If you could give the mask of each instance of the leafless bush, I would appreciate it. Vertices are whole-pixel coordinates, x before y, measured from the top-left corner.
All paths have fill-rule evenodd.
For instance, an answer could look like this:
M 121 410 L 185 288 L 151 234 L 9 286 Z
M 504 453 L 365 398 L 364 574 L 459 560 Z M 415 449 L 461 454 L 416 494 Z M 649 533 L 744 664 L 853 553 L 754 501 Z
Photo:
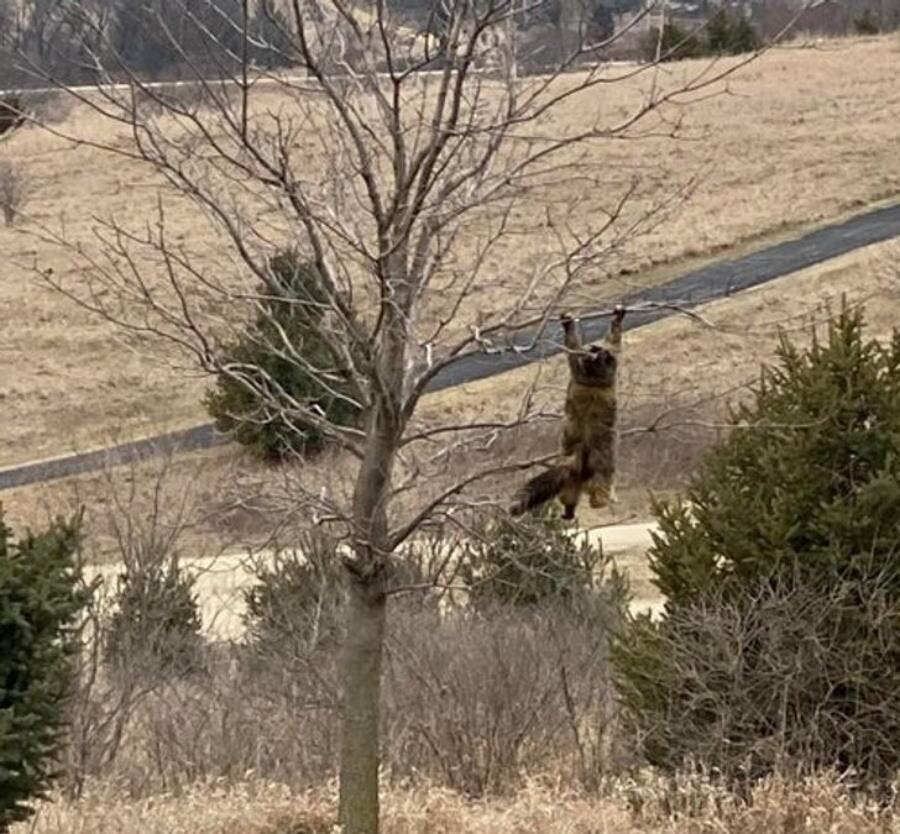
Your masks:
M 63 91 L 48 90 L 39 92 L 29 92 L 22 96 L 23 108 L 30 120 L 40 125 L 56 125 L 64 123 L 69 117 L 74 107 L 74 98 Z
M 268 679 L 241 675 L 239 663 L 232 647 L 210 646 L 204 659 L 206 674 L 188 679 L 163 679 L 148 683 L 144 675 L 110 675 L 96 661 L 96 649 L 87 644 L 84 656 L 85 681 L 73 702 L 74 733 L 64 764 L 65 784 L 76 793 L 90 776 L 112 779 L 135 797 L 182 789 L 207 779 L 241 780 L 250 771 L 294 786 L 319 783 L 334 773 L 338 724 L 331 704 L 310 704 L 302 678 L 297 679 L 294 691 L 268 688 Z
M 81 651 L 76 659 L 71 704 L 71 740 L 64 763 L 65 785 L 70 792 L 79 794 L 87 779 L 116 769 L 124 746 L 133 749 L 134 728 L 165 684 L 169 673 L 200 669 L 205 659 L 198 612 L 189 579 L 180 570 L 179 559 L 196 518 L 193 481 L 179 482 L 171 455 L 165 455 L 142 470 L 138 464 L 104 471 L 99 495 L 93 496 L 85 527 L 92 592 L 83 623 Z M 83 506 L 86 498 L 76 489 L 71 498 L 74 506 Z M 96 565 L 112 559 L 115 563 L 106 569 Z
M 19 213 L 32 192 L 31 182 L 27 175 L 7 160 L 0 160 L 0 207 L 3 213 L 5 224 L 9 226 L 13 225 Z
M 71 796 L 80 796 L 88 779 L 107 773 L 118 757 L 125 739 L 125 731 L 142 699 L 148 694 L 150 687 L 138 676 L 121 676 L 115 680 L 110 679 L 102 659 L 102 631 L 107 609 L 107 602 L 100 583 L 94 582 L 90 600 L 84 611 L 81 650 L 74 659 L 71 696 L 69 703 L 69 740 L 61 764 L 64 791 Z
M 834 588 L 794 587 L 768 580 L 728 596 L 718 590 L 692 606 L 671 609 L 659 625 L 641 621 L 617 651 L 625 666 L 639 675 L 652 675 L 653 686 L 637 686 L 635 673 L 618 679 L 628 715 L 646 758 L 673 773 L 686 766 L 717 774 L 731 786 L 744 790 L 763 775 L 803 776 L 833 768 L 842 773 L 847 784 L 882 791 L 896 775 L 900 716 L 896 626 L 900 612 L 887 589 L 889 569 L 880 577 L 850 577 Z
M 615 765 L 616 723 L 606 651 L 608 634 L 561 611 L 499 609 L 489 617 L 459 611 L 449 616 L 411 611 L 396 614 L 388 643 L 389 659 L 385 687 L 388 736 L 392 739 L 390 768 L 395 775 L 423 774 L 471 796 L 497 792 L 517 786 L 524 774 L 552 768 L 573 783 L 596 785 L 602 775 Z
M 608 671 L 607 644 L 621 620 L 627 593 L 606 573 L 606 560 L 595 561 L 597 585 L 587 576 L 581 593 L 575 593 L 574 565 L 571 594 L 550 594 L 538 604 L 518 605 L 479 599 L 479 605 L 462 604 L 447 597 L 441 602 L 432 584 L 441 577 L 446 588 L 453 562 L 472 554 L 451 539 L 436 537 L 419 541 L 411 558 L 393 565 L 391 588 L 406 588 L 405 594 L 392 595 L 385 682 L 384 729 L 391 742 L 385 765 L 393 777 L 424 776 L 476 796 L 501 791 L 517 783 L 523 772 L 535 771 L 551 762 L 581 784 L 595 785 L 614 759 L 615 720 Z M 282 558 L 257 574 L 261 583 L 249 594 L 248 653 L 254 682 L 276 696 L 301 695 L 307 704 L 336 703 L 336 615 L 345 601 L 334 572 L 335 547 L 314 536 L 306 540 L 310 558 Z M 504 539 L 506 549 L 541 545 L 557 549 L 570 540 L 556 528 L 535 523 L 529 535 Z M 566 569 L 559 565 L 554 576 L 564 587 L 560 572 Z
M 118 566 L 99 572 L 108 582 L 96 595 L 90 613 L 72 706 L 73 737 L 64 763 L 69 791 L 77 794 L 90 777 L 110 777 L 134 795 L 176 790 L 206 779 L 240 780 L 248 772 L 297 786 L 319 784 L 336 774 L 339 746 L 338 662 L 342 632 L 335 617 L 342 603 L 340 553 L 311 536 L 301 541 L 299 550 L 315 558 L 287 557 L 261 563 L 256 576 L 268 589 L 250 594 L 257 607 L 243 642 L 199 645 L 201 673 L 185 677 L 150 675 L 138 649 L 129 649 L 114 669 L 104 664 L 104 638 Z M 619 751 L 607 656 L 609 633 L 621 611 L 610 612 L 610 598 L 591 590 L 604 616 L 591 617 L 583 607 L 554 605 L 467 610 L 464 592 L 444 597 L 435 588 L 454 586 L 454 567 L 464 550 L 440 535 L 417 540 L 407 561 L 393 564 L 382 724 L 389 742 L 383 770 L 393 779 L 424 778 L 474 794 L 495 793 L 519 785 L 524 774 L 552 768 L 573 782 L 594 786 L 615 762 Z M 109 472 L 103 511 L 90 515 L 89 535 L 103 534 L 105 559 L 116 558 L 132 575 L 165 563 L 183 549 L 195 515 L 189 486 L 179 485 L 164 458 L 149 477 Z M 138 632 L 147 632 L 148 618 L 140 618 Z
M 396 598 L 389 637 L 383 721 L 390 752 L 383 766 L 391 779 L 422 778 L 476 795 L 503 791 L 519 785 L 524 775 L 553 768 L 566 782 L 594 785 L 614 766 L 619 753 L 616 714 L 611 694 L 606 653 L 607 635 L 562 613 L 508 610 L 477 618 L 464 611 L 441 614 L 429 601 Z M 75 731 L 66 763 L 69 788 L 79 790 L 89 775 L 114 779 L 134 796 L 181 789 L 207 779 L 241 780 L 247 772 L 300 787 L 323 783 L 336 773 L 339 742 L 337 647 L 329 646 L 302 657 L 278 657 L 271 643 L 265 656 L 235 644 L 208 644 L 204 659 L 205 675 L 149 682 L 142 674 L 108 676 L 97 660 L 96 647 L 86 642 L 83 660 L 84 681 L 73 704 Z

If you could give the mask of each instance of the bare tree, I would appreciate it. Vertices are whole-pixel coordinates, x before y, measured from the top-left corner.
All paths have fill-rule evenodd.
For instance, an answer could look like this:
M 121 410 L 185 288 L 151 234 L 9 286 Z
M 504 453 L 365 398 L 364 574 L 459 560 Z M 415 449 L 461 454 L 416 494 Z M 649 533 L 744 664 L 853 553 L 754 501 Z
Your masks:
M 76 284 L 47 273 L 46 280 L 77 302 L 134 334 L 165 340 L 188 352 L 202 369 L 244 384 L 258 398 L 260 419 L 274 413 L 289 423 L 314 425 L 344 451 L 346 490 L 306 467 L 294 480 L 293 508 L 344 531 L 348 545 L 345 563 L 351 586 L 343 665 L 340 819 L 348 834 L 371 834 L 378 830 L 379 707 L 386 597 L 391 591 L 391 554 L 429 519 L 455 520 L 471 503 L 484 502 L 484 481 L 537 464 L 501 438 L 542 415 L 529 390 L 508 414 L 477 422 L 421 410 L 421 398 L 463 355 L 500 351 L 550 337 L 546 325 L 624 243 L 656 221 L 655 211 L 630 208 L 634 181 L 602 163 L 599 146 L 680 130 L 682 106 L 710 93 L 749 59 L 664 73 L 655 64 L 612 66 L 591 59 L 608 42 L 592 44 L 574 35 L 555 65 L 529 77 L 519 72 L 532 58 L 517 47 L 518 24 L 543 1 L 444 0 L 438 36 L 418 33 L 381 0 L 370 5 L 291 0 L 273 23 L 296 70 L 280 73 L 257 70 L 249 60 L 252 50 L 270 48 L 249 33 L 247 0 L 240 14 L 225 17 L 239 35 L 237 50 L 209 49 L 220 61 L 217 79 L 182 49 L 182 62 L 205 90 L 203 109 L 161 96 L 110 49 L 95 53 L 97 72 L 109 80 L 126 77 L 128 84 L 69 90 L 132 138 L 130 142 L 79 138 L 152 167 L 172 188 L 159 196 L 156 223 L 142 230 L 98 218 L 94 244 L 57 235 L 54 241 L 78 248 L 85 267 Z M 291 247 L 314 264 L 322 281 L 322 297 L 295 299 L 325 307 L 320 327 L 328 358 L 311 360 L 273 320 L 265 348 L 309 373 L 365 414 L 363 426 L 330 422 L 314 402 L 299 401 L 276 379 L 242 363 L 223 361 L 220 349 L 251 316 L 265 315 L 268 288 L 283 295 L 268 259 Z M 217 250 L 199 256 L 180 241 L 167 219 L 175 196 L 187 197 L 215 227 Z M 179 32 L 161 15 L 157 30 L 178 50 L 184 25 L 201 23 L 184 2 Z M 630 109 L 604 107 L 609 89 L 630 84 L 635 96 Z M 508 276 L 496 274 L 517 252 L 524 253 Z M 158 98 L 159 113 L 138 105 Z M 505 461 L 489 451 L 505 447 Z

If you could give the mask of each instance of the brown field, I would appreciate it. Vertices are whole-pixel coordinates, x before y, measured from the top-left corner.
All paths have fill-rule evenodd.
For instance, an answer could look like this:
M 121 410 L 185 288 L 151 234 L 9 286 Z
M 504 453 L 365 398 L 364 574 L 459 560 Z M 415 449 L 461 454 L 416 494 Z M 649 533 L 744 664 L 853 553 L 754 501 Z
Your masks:
M 895 83 L 899 47 L 894 37 L 829 42 L 815 50 L 777 49 L 732 77 L 721 94 L 670 110 L 668 117 L 684 116 L 688 139 L 674 140 L 657 137 L 594 146 L 589 164 L 608 169 L 611 195 L 597 195 L 608 202 L 636 175 L 642 180 L 631 210 L 639 214 L 664 200 L 693 177 L 699 178 L 689 200 L 670 209 L 662 223 L 622 248 L 609 263 L 609 275 L 598 275 L 572 303 L 590 308 L 630 287 L 664 279 L 676 269 L 724 249 L 829 219 L 900 193 L 900 156 L 896 152 L 896 130 L 900 120 L 900 91 Z M 35 266 L 78 281 L 80 267 L 70 250 L 49 247 L 26 233 L 42 227 L 64 228 L 70 240 L 90 241 L 96 217 L 114 217 L 135 228 L 152 221 L 160 184 L 153 174 L 132 162 L 28 128 L 2 142 L 0 155 L 24 170 L 35 188 L 20 224 L 0 232 L 8 269 L 0 288 L 5 373 L 0 386 L 6 429 L 0 443 L 0 465 L 11 465 L 203 419 L 199 398 L 207 381 L 184 365 L 181 357 L 162 354 L 155 345 L 127 339 L 44 287 L 34 277 Z M 538 235 L 497 252 L 488 266 L 493 281 L 480 287 L 473 301 L 486 310 L 500 308 L 520 283 L 529 259 L 545 244 Z M 166 211 L 177 240 L 199 257 L 228 266 L 213 231 L 185 201 L 172 201 Z M 583 120 L 586 107 L 625 115 L 640 98 L 644 79 L 571 101 L 559 115 L 560 129 Z M 125 142 L 83 106 L 78 106 L 64 124 L 65 131 L 97 141 Z M 664 69 L 661 83 L 672 83 L 699 65 L 688 62 Z M 277 104 L 276 92 L 262 94 L 260 107 Z M 627 267 L 630 276 L 611 277 Z
M 804 342 L 811 324 L 823 322 L 828 305 L 838 307 L 841 296 L 866 304 L 869 333 L 884 336 L 895 326 L 900 294 L 900 244 L 890 242 L 864 248 L 742 294 L 700 307 L 697 319 L 679 315 L 626 335 L 622 387 L 624 436 L 621 453 L 617 507 L 599 512 L 582 505 L 578 513 L 580 526 L 590 529 L 629 577 L 637 609 L 659 604 L 658 592 L 651 582 L 646 561 L 647 535 L 640 525 L 627 525 L 649 519 L 649 494 L 667 495 L 678 491 L 721 426 L 725 403 L 745 394 L 761 363 L 771 359 L 779 327 Z M 170 524 L 182 506 L 187 506 L 187 523 L 177 548 L 196 577 L 204 624 L 211 634 L 232 639 L 243 632 L 241 591 L 252 579 L 243 556 L 248 547 L 267 545 L 270 534 L 289 543 L 294 526 L 305 523 L 289 513 L 290 476 L 263 466 L 235 447 L 227 447 L 4 492 L 2 501 L 12 525 L 40 525 L 50 516 L 86 505 L 88 530 L 87 560 L 98 564 L 120 561 L 120 545 L 112 533 L 113 519 L 150 519 L 154 486 L 162 484 L 159 523 Z M 514 406 L 522 390 L 534 384 L 538 396 L 558 405 L 563 393 L 564 359 L 557 359 L 425 398 L 425 412 L 444 417 L 488 418 Z M 514 445 L 537 456 L 552 450 L 558 441 L 553 423 L 530 427 L 518 435 Z M 330 454 L 308 474 L 325 482 L 348 465 Z M 641 431 L 657 419 L 661 428 L 652 434 Z M 498 484 L 501 504 L 512 483 Z M 467 461 L 457 460 L 453 471 L 462 471 Z
M 382 830 L 387 834 L 722 834 L 891 834 L 900 831 L 900 823 L 891 811 L 850 797 L 837 781 L 826 777 L 803 781 L 772 780 L 754 790 L 752 804 L 743 805 L 704 783 L 680 785 L 681 806 L 672 802 L 673 792 L 657 782 L 613 784 L 604 796 L 586 795 L 556 786 L 552 773 L 544 780 L 535 780 L 510 797 L 472 801 L 446 789 L 421 787 L 413 790 L 390 789 L 385 791 Z M 36 822 L 13 825 L 11 834 L 225 834 L 332 834 L 335 802 L 330 793 L 295 794 L 279 784 L 253 780 L 229 786 L 214 783 L 192 787 L 184 793 L 134 801 L 106 784 L 92 786 L 81 801 L 60 799 L 42 805 Z M 694 814 L 678 814 L 679 807 L 694 809 Z

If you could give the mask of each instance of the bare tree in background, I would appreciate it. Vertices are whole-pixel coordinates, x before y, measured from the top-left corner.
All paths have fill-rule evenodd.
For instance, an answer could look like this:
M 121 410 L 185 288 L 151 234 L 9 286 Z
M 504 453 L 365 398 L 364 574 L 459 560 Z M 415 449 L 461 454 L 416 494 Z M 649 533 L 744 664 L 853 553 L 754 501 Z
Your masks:
M 679 129 L 681 107 L 704 95 L 750 59 L 667 72 L 655 65 L 610 66 L 590 61 L 595 49 L 574 25 L 565 55 L 541 75 L 524 76 L 518 68 L 529 59 L 517 47 L 518 25 L 541 4 L 500 0 L 444 0 L 436 35 L 419 35 L 385 4 L 292 1 L 270 19 L 295 70 L 275 74 L 252 65 L 250 55 L 269 48 L 246 28 L 251 8 L 243 0 L 242 13 L 228 19 L 239 45 L 208 44 L 217 72 L 183 52 L 185 72 L 193 73 L 205 95 L 186 100 L 144 83 L 95 31 L 90 42 L 97 76 L 128 83 L 69 90 L 123 132 L 117 141 L 78 138 L 155 169 L 172 187 L 159 196 L 157 218 L 143 230 L 98 220 L 96 241 L 73 241 L 60 232 L 57 241 L 77 248 L 85 268 L 75 282 L 48 275 L 46 280 L 79 303 L 132 333 L 169 341 L 189 353 L 204 371 L 238 380 L 260 398 L 260 420 L 272 414 L 319 428 L 346 454 L 347 492 L 299 474 L 294 506 L 343 530 L 349 546 L 345 562 L 351 587 L 343 670 L 343 737 L 340 764 L 340 820 L 348 834 L 371 834 L 378 830 L 379 692 L 391 554 L 430 518 L 454 519 L 458 509 L 484 500 L 477 490 L 486 479 L 536 464 L 523 453 L 498 462 L 486 452 L 503 435 L 540 416 L 528 391 L 513 414 L 475 424 L 447 414 L 421 418 L 422 394 L 464 354 L 503 350 L 518 334 L 539 332 L 626 241 L 656 220 L 652 212 L 628 210 L 633 186 L 601 164 L 603 146 Z M 364 411 L 364 426 L 329 423 L 315 404 L 296 400 L 275 379 L 221 358 L 220 347 L 267 307 L 257 284 L 272 286 L 269 257 L 291 246 L 316 265 L 324 287 L 322 331 L 330 358 L 315 367 L 276 326 L 265 348 L 302 367 Z M 169 207 L 186 197 L 211 221 L 218 235 L 216 252 L 198 256 L 167 221 Z M 178 32 L 160 15 L 157 30 L 177 49 L 186 27 L 214 36 L 184 1 Z M 606 108 L 609 89 L 624 84 L 639 92 L 630 109 Z M 449 466 L 468 453 L 465 472 Z

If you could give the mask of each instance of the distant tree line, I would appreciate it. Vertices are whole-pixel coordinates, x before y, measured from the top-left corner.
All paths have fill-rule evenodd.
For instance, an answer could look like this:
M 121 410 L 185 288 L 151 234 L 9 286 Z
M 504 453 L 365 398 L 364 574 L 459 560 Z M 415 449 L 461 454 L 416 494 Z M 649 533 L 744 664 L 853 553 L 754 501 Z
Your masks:
M 165 80 L 201 74 L 209 78 L 233 72 L 245 58 L 257 66 L 272 68 L 298 64 L 289 33 L 292 29 L 278 0 L 125 0 L 0 0 L 0 87 L 44 86 L 48 80 L 90 83 L 99 80 L 121 80 L 132 74 L 146 80 Z M 640 10 L 641 0 L 545 0 L 514 16 L 521 62 L 544 62 L 573 44 L 600 44 L 614 35 L 616 15 Z M 804 14 L 798 28 L 836 34 L 855 32 L 872 34 L 900 26 L 900 0 L 882 0 L 874 11 L 870 0 L 849 0 L 850 6 L 829 1 Z M 391 0 L 392 11 L 412 29 L 440 37 L 455 0 Z M 708 49 L 701 39 L 675 26 L 661 38 L 673 59 L 700 54 L 743 51 L 755 35 L 745 21 L 738 48 L 731 42 Z M 755 32 L 765 37 L 777 32 L 791 18 L 790 5 L 782 0 L 758 0 L 752 8 Z M 700 21 L 712 10 L 703 2 Z M 637 51 L 646 53 L 653 33 Z
M 235 71 L 245 58 L 256 65 L 270 68 L 294 64 L 287 20 L 272 0 L 256 0 L 245 7 L 243 0 L 83 0 L 23 0 L 0 0 L 0 86 L 42 86 L 49 79 L 67 82 L 93 82 L 136 75 L 145 80 L 169 80 L 188 73 L 214 77 Z
M 90 83 L 99 80 L 119 80 L 134 74 L 145 80 L 167 80 L 201 73 L 209 78 L 234 71 L 245 57 L 252 63 L 269 68 L 298 64 L 290 38 L 291 25 L 277 0 L 183 0 L 0 0 L 0 86 L 43 86 L 49 80 Z M 567 38 L 577 37 L 580 43 L 598 43 L 614 35 L 614 15 L 639 9 L 641 0 L 545 0 L 515 16 L 523 56 L 540 54 L 549 59 L 548 50 L 564 46 Z M 393 11 L 411 30 L 440 36 L 444 22 L 449 18 L 453 0 L 392 0 Z
M 689 30 L 674 22 L 666 22 L 661 32 L 656 28 L 650 30 L 644 41 L 643 51 L 645 60 L 671 61 L 713 55 L 737 55 L 753 51 L 761 45 L 761 38 L 749 20 L 742 16 L 731 13 L 724 9 L 719 9 L 709 16 L 704 25 Z

